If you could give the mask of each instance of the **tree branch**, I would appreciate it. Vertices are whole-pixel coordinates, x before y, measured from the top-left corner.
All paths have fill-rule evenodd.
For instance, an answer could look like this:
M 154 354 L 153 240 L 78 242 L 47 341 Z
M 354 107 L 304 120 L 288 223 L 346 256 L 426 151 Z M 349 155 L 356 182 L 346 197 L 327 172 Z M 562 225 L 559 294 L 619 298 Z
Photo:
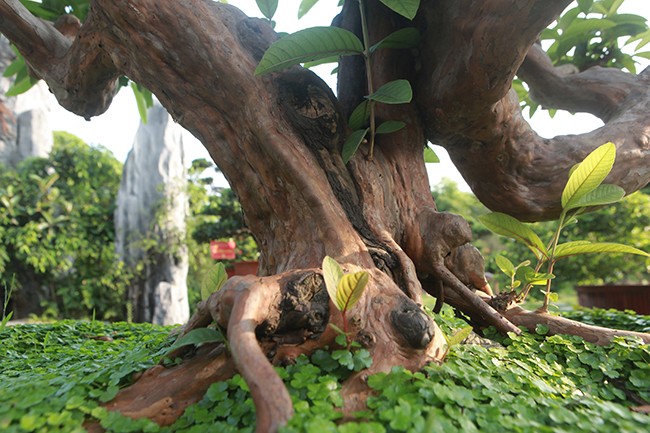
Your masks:
M 97 20 L 91 9 L 86 22 L 73 42 L 49 23 L 36 18 L 17 0 L 0 0 L 0 31 L 13 42 L 39 77 L 45 80 L 61 105 L 68 110 L 87 119 L 105 112 L 110 104 L 115 93 L 119 74 L 110 56 L 103 50 L 100 34 L 107 24 Z
M 590 70 L 571 78 L 561 77 L 544 60 L 533 46 L 539 32 L 560 12 L 566 1 L 554 1 L 546 12 L 539 1 L 513 5 L 508 2 L 494 0 L 485 6 L 491 17 L 499 17 L 505 7 L 512 7 L 514 12 L 497 23 L 494 18 L 484 20 L 478 12 L 465 18 L 460 12 L 470 9 L 461 1 L 439 17 L 432 13 L 426 17 L 426 28 L 434 29 L 423 47 L 423 69 L 416 93 L 419 107 L 427 120 L 426 138 L 445 147 L 459 170 L 481 202 L 493 210 L 505 212 L 523 220 L 533 221 L 557 218 L 560 211 L 560 198 L 571 167 L 582 160 L 592 150 L 609 140 L 617 144 L 617 162 L 606 182 L 618 184 L 630 193 L 643 187 L 650 181 L 650 135 L 648 131 L 650 99 L 647 75 L 641 74 L 635 78 L 605 69 Z M 551 140 L 539 137 L 522 117 L 516 93 L 510 89 L 512 78 L 528 53 L 528 62 L 521 71 L 530 78 L 534 88 L 550 102 L 558 103 L 562 93 L 568 94 L 567 85 L 575 86 L 570 94 L 596 92 L 579 99 L 572 108 L 594 111 L 608 121 L 606 126 L 588 134 L 557 137 Z M 521 27 L 533 23 L 533 32 Z M 549 89 L 539 90 L 547 83 L 553 84 Z M 486 12 L 476 5 L 472 10 Z
M 553 66 L 550 59 L 539 44 L 534 44 L 529 51 L 517 74 L 530 87 L 532 99 L 545 107 L 566 110 L 572 112 L 585 112 L 593 114 L 606 122 L 618 111 L 622 102 L 639 84 L 638 78 L 617 69 L 611 68 L 594 67 L 579 73 L 577 69 L 571 65 Z

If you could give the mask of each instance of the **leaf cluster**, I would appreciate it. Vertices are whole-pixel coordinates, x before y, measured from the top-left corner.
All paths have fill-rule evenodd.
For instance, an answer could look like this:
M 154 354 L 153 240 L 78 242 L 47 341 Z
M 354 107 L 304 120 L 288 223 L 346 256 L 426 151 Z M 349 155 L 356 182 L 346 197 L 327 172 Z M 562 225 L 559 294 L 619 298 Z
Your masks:
M 578 0 L 571 5 L 554 24 L 541 33 L 540 38 L 544 47 L 548 46 L 547 53 L 554 65 L 573 64 L 577 70 L 582 71 L 594 66 L 609 67 L 626 70 L 635 74 L 638 59 L 650 59 L 650 51 L 641 51 L 650 41 L 650 31 L 644 17 L 633 14 L 626 14 L 617 12 L 624 0 Z M 528 106 L 531 118 L 540 106 L 532 100 L 525 84 L 518 79 L 513 82 L 513 87 L 517 92 L 523 109 Z M 550 109 L 549 114 L 554 117 L 556 110 Z
M 341 57 L 355 55 L 362 57 L 366 65 L 368 93 L 365 98 L 353 111 L 347 124 L 353 132 L 347 137 L 342 150 L 342 159 L 346 164 L 368 136 L 370 143 L 369 157 L 372 158 L 375 135 L 380 134 L 388 134 L 398 131 L 407 125 L 401 121 L 387 120 L 377 126 L 375 116 L 375 104 L 402 104 L 411 102 L 413 94 L 411 86 L 407 80 L 399 79 L 385 83 L 375 90 L 371 69 L 372 56 L 378 49 L 406 49 L 416 47 L 420 39 L 419 31 L 413 27 L 399 29 L 378 41 L 369 41 L 366 15 L 366 0 L 359 0 L 362 31 L 362 39 L 348 30 L 332 26 L 308 28 L 283 37 L 271 45 L 264 54 L 255 71 L 256 76 L 280 71 L 299 64 L 313 66 L 337 61 Z M 409 20 L 414 18 L 420 6 L 420 0 L 380 0 L 383 4 L 393 11 Z M 260 0 L 256 3 L 264 15 L 271 21 L 277 7 L 277 0 Z M 310 9 L 318 0 L 304 0 L 299 7 L 299 17 Z

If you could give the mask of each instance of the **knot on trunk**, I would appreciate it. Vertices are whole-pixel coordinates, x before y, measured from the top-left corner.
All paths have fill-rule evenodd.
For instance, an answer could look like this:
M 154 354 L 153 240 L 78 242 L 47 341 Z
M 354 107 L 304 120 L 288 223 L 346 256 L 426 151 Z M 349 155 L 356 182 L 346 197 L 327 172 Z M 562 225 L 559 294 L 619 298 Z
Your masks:
M 435 327 L 432 319 L 421 310 L 416 304 L 409 300 L 405 300 L 399 307 L 391 312 L 390 317 L 393 328 L 405 339 L 409 346 L 415 349 L 422 349 L 426 348 L 433 338 L 435 333 Z

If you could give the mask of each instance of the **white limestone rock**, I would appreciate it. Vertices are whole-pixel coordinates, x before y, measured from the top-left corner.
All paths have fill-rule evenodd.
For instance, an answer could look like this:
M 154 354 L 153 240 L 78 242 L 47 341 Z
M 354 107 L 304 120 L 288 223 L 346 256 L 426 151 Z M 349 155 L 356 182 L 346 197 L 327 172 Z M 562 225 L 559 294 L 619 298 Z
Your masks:
M 156 104 L 149 111 L 147 124 L 141 124 L 137 132 L 133 147 L 125 163 L 121 185 L 118 194 L 115 218 L 116 230 L 116 247 L 123 260 L 133 268 L 140 263 L 143 267 L 142 279 L 132 285 L 129 295 L 134 319 L 164 325 L 184 323 L 189 319 L 189 308 L 186 279 L 189 266 L 187 249 L 185 244 L 186 220 L 189 210 L 186 188 L 186 167 L 181 127 L 174 122 L 162 106 Z M 154 251 L 146 251 L 146 245 L 151 245 L 151 239 L 156 244 Z

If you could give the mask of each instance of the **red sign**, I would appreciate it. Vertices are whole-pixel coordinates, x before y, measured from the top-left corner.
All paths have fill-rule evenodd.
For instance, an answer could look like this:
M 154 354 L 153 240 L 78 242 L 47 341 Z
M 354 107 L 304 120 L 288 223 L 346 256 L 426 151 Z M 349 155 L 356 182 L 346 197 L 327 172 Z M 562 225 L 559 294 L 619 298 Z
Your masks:
M 232 240 L 227 242 L 217 241 L 210 241 L 210 250 L 211 258 L 215 260 L 231 260 L 235 259 L 235 249 L 236 245 L 234 241 Z

